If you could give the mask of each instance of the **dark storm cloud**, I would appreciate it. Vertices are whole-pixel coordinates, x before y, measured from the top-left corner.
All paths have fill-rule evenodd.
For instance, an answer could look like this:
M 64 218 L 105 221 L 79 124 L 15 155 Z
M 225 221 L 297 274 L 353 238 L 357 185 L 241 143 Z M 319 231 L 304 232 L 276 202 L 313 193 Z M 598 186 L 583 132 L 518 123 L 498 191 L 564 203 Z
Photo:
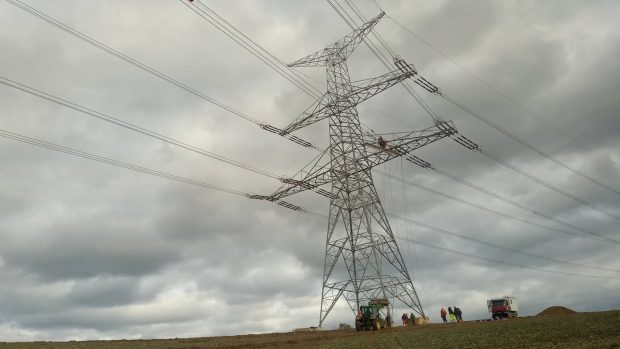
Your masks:
M 278 206 L 144 175 L 2 139 L 0 153 L 0 340 L 173 337 L 284 331 L 317 323 L 327 223 L 325 219 L 287 210 Z M 521 138 L 613 188 L 620 188 L 619 100 L 620 74 L 615 59 L 620 52 L 619 5 L 612 1 L 448 1 L 378 2 L 393 17 L 532 112 L 523 111 L 385 18 L 377 25 L 380 34 L 397 52 L 444 91 Z M 226 157 L 271 171 L 278 176 L 292 176 L 317 154 L 288 142 L 53 28 L 8 3 L 0 4 L 0 74 Z M 99 40 L 258 119 L 280 127 L 299 116 L 313 100 L 178 2 L 116 2 L 92 4 L 67 0 L 59 2 L 33 1 L 28 3 Z M 496 263 L 413 244 L 412 239 L 513 264 L 579 274 L 618 277 L 618 273 L 574 266 L 492 248 L 392 217 L 391 224 L 426 311 L 437 321 L 440 306 L 459 305 L 468 319 L 487 317 L 485 299 L 511 293 L 519 298 L 523 314 L 535 314 L 548 305 L 565 305 L 581 312 L 618 307 L 619 281 L 566 276 Z M 374 176 L 383 204 L 389 212 L 462 235 L 554 259 L 618 270 L 618 246 L 525 224 L 521 219 L 574 231 L 405 162 L 393 162 L 376 169 L 515 217 L 511 220 L 401 183 L 376 171 Z M 0 86 L 1 128 L 162 171 L 248 192 L 266 194 L 278 188 L 280 182 L 230 166 Z M 244 1 L 207 4 L 283 61 L 290 62 L 322 48 L 351 30 L 327 4 L 318 2 Z M 417 155 L 442 169 L 531 208 L 593 232 L 618 239 L 617 221 L 556 193 L 447 140 L 421 149 Z M 442 118 L 454 121 L 460 133 L 480 144 L 482 148 L 617 216 L 620 197 L 544 159 L 439 98 L 417 90 Z M 431 127 L 432 121 L 402 88 L 394 87 L 360 106 L 361 121 L 379 133 Z M 363 44 L 350 59 L 351 77 L 356 80 L 383 74 L 386 70 Z M 327 212 L 328 200 L 311 192 L 286 199 L 318 214 Z M 328 143 L 324 122 L 297 133 L 322 147 Z M 330 328 L 352 320 L 347 305 L 340 303 L 325 325 Z M 326 88 L 324 67 L 303 69 L 318 90 Z M 372 1 L 357 3 L 368 18 L 379 12 Z
M 106 275 L 141 275 L 155 272 L 164 265 L 178 258 L 177 253 L 165 243 L 158 241 L 153 241 L 151 237 L 141 234 L 135 229 L 118 224 L 104 224 L 98 223 L 95 229 L 90 226 L 81 228 L 69 225 L 53 226 L 48 229 L 49 235 L 29 238 L 24 236 L 16 242 L 5 244 L 2 249 L 5 262 L 12 266 L 37 275 L 43 279 L 88 278 L 101 274 Z

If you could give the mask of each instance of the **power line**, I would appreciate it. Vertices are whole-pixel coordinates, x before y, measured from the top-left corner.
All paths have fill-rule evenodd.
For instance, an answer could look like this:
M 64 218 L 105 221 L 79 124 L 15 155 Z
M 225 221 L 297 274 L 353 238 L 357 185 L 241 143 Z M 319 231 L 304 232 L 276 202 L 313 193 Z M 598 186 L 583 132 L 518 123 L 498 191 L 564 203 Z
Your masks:
M 242 32 L 212 9 L 207 6 L 201 1 L 191 1 L 192 4 L 196 4 L 198 11 L 188 4 L 186 0 L 178 0 L 196 13 L 241 46 L 265 63 L 273 68 L 277 66 L 277 72 L 282 75 L 282 67 L 293 73 L 297 78 L 292 79 L 306 84 L 319 94 L 322 93 L 318 90 L 303 77 L 298 74 L 296 70 L 288 66 L 272 54 Z M 377 55 L 381 55 L 381 59 L 385 66 L 389 68 L 388 60 L 372 42 L 370 42 L 374 48 L 368 47 Z M 421 99 L 419 102 L 432 113 L 432 111 Z M 336 2 L 337 5 L 346 13 L 340 4 Z M 384 46 L 390 51 L 391 50 L 384 42 Z M 353 25 L 347 21 L 347 22 L 353 29 Z M 374 35 L 377 36 L 379 35 L 373 31 Z M 307 78 L 311 78 L 302 73 Z M 197 12 L 200 11 L 203 15 Z M 315 147 L 319 151 L 321 150 Z
M 184 84 L 154 69 L 149 67 L 142 63 L 90 37 L 39 11 L 17 0 L 6 0 L 16 6 L 47 22 L 84 41 L 107 52 L 152 74 L 189 92 L 207 100 L 207 101 L 212 102 L 211 98 Z M 278 133 L 276 128 L 270 129 L 266 123 L 258 123 L 264 128 L 274 133 Z M 245 119 L 257 124 L 257 120 L 253 118 L 246 118 L 241 115 L 239 115 Z M 238 115 L 235 111 L 233 108 L 223 108 Z M 295 136 L 291 135 L 290 138 L 296 138 Z M 297 143 L 305 145 L 299 142 Z
M 146 71 L 154 74 L 186 90 L 191 93 L 199 96 L 245 119 L 265 127 L 265 123 L 261 123 L 257 120 L 239 112 L 232 108 L 222 104 L 208 96 L 201 93 L 188 86 L 181 83 L 115 50 L 91 38 L 90 38 L 70 27 L 17 0 L 6 0 L 9 2 L 71 34 L 100 48 L 107 52 L 112 54 Z M 443 93 L 444 97 L 455 104 L 462 109 L 475 116 L 482 117 L 472 110 Z M 573 196 L 567 193 L 563 193 L 568 197 L 575 200 L 580 203 L 590 207 L 595 208 L 584 200 Z M 555 160 L 546 154 L 540 154 L 550 159 Z M 384 47 L 390 48 L 383 40 Z M 619 219 L 614 214 L 610 216 Z M 358 16 L 361 16 L 359 12 L 358 10 Z M 610 215 L 608 212 L 603 213 Z M 490 123 L 485 117 L 484 119 Z M 524 142 L 523 145 L 528 146 Z
M 581 204 L 611 217 L 620 221 L 620 217 L 600 209 L 587 201 L 550 184 L 531 174 L 513 165 L 486 151 L 480 149 L 476 147 L 477 151 L 518 173 L 564 196 Z M 449 101 L 463 110 L 488 123 L 495 125 L 487 119 L 483 117 L 463 104 L 444 94 L 442 91 L 436 92 Z M 364 18 L 360 10 L 347 0 L 345 0 L 362 21 Z M 505 130 L 498 127 L 497 125 L 498 130 L 512 138 L 512 134 Z M 337 0 L 334 0 L 351 21 L 355 24 L 354 21 L 338 3 Z M 350 26 L 351 25 L 338 10 L 332 4 L 332 6 Z M 375 54 L 386 66 L 385 57 L 381 58 L 375 52 Z M 548 154 L 538 151 L 542 155 L 553 160 Z M 386 42 L 381 40 L 380 42 L 387 48 L 389 46 Z M 519 140 L 519 142 L 531 148 L 531 146 L 523 141 Z M 330 4 L 331 4 L 331 0 L 327 0 Z
M 532 266 L 512 263 L 501 260 L 493 259 L 477 255 L 455 250 L 416 240 L 399 236 L 396 238 L 418 245 L 459 255 L 484 261 L 495 264 L 500 264 L 507 265 L 524 269 L 528 269 L 535 270 L 547 273 L 558 274 L 569 276 L 600 279 L 616 280 L 620 278 L 616 277 L 602 276 L 587 274 L 582 274 L 548 269 Z
M 573 168 L 561 161 L 521 139 L 514 134 L 494 123 L 487 118 L 458 101 L 442 92 L 438 93 L 445 99 L 463 111 L 502 133 L 523 146 L 548 159 L 560 166 L 578 175 L 583 178 L 608 190 L 620 195 L 620 191 L 614 189 L 595 179 L 579 170 Z
M 575 266 L 583 268 L 620 273 L 620 270 L 616 269 L 612 269 L 594 266 L 568 261 L 560 260 L 527 252 L 517 249 L 503 246 L 483 240 L 460 234 L 444 229 L 425 223 L 412 219 L 401 217 L 394 214 L 388 214 L 392 217 L 419 226 L 447 235 L 489 247 L 513 253 L 544 260 L 555 263 Z
M 0 129 L 0 137 L 2 137 L 29 144 L 70 155 L 87 159 L 130 170 L 155 176 L 176 181 L 212 190 L 218 191 L 251 199 L 254 194 L 241 191 L 179 176 L 128 163 L 86 152 L 72 148 L 59 145 L 5 130 Z M 316 216 L 322 216 L 310 211 L 307 211 L 300 207 L 284 201 L 276 201 L 275 204 L 291 209 L 298 212 Z
M 188 92 L 233 114 L 260 127 L 269 132 L 279 135 L 305 147 L 313 148 L 312 143 L 306 141 L 296 136 L 280 134 L 281 130 L 265 122 L 259 120 L 225 104 L 182 82 L 165 74 L 160 71 L 145 64 L 85 34 L 18 0 L 5 0 L 8 2 L 42 20 L 91 45 L 155 76 Z
M 441 175 L 485 194 L 496 199 L 528 212 L 562 225 L 576 230 L 582 233 L 593 237 L 597 237 L 597 240 L 603 240 L 607 242 L 611 242 L 616 244 L 620 244 L 618 240 L 596 233 L 587 230 L 570 223 L 563 221 L 549 215 L 536 210 L 534 210 L 527 206 L 502 196 L 494 192 L 474 184 L 466 180 L 451 174 L 443 170 L 433 167 L 432 170 Z
M 403 210 L 405 213 L 405 218 L 409 219 L 409 207 L 406 200 L 407 196 L 406 186 L 403 186 L 402 196 L 403 204 Z M 413 250 L 413 254 L 416 265 L 421 265 L 419 260 L 415 245 L 412 249 L 411 247 L 412 244 L 408 244 L 408 248 L 410 252 Z M 422 278 L 417 278 L 420 285 L 423 297 L 424 297 L 427 304 L 429 304 L 428 298 L 423 284 Z M 403 182 L 405 181 L 404 166 L 404 161 L 402 157 L 400 159 L 400 170 L 401 178 Z M 410 238 L 410 233 L 411 229 L 409 229 L 409 223 L 407 220 L 405 223 L 405 227 L 407 238 Z
M 318 98 L 322 95 L 315 87 L 299 76 L 299 74 L 285 66 L 274 56 L 259 45 L 253 40 L 248 37 L 218 14 L 199 0 L 190 2 L 186 0 L 177 0 L 187 7 L 245 49 L 277 73 L 292 83 L 299 88 L 305 93 L 314 98 Z
M 216 17 L 220 19 L 230 27 L 257 47 L 269 57 L 275 65 L 277 65 L 282 72 L 291 77 L 296 81 L 302 84 L 305 88 L 310 90 L 310 94 L 316 98 L 319 98 L 324 94 L 312 84 L 305 78 L 300 75 L 305 75 L 290 67 L 283 61 L 278 58 L 270 52 L 260 45 L 254 40 L 249 37 L 225 19 L 219 15 L 216 11 L 206 6 L 201 0 L 196 1 L 205 8 L 212 12 Z
M 397 56 L 396 52 L 393 50 L 381 36 L 378 32 L 378 31 L 373 28 L 372 32 L 371 30 L 371 35 L 376 38 L 392 57 Z M 357 16 L 358 18 L 364 22 L 368 21 L 367 20 L 366 18 L 360 10 L 355 4 L 353 1 L 349 0 L 344 0 L 347 4 L 353 11 Z
M 165 142 L 202 155 L 258 174 L 279 180 L 280 177 L 270 172 L 218 155 L 214 153 L 188 144 L 136 125 L 111 116 L 107 115 L 42 91 L 0 76 L 0 84 L 2 84 L 46 100 L 69 108 L 84 114 L 139 133 Z
M 182 177 L 140 166 L 135 165 L 71 148 L 62 146 L 52 143 L 4 130 L 0 129 L 0 136 L 6 138 L 25 143 L 75 156 L 84 158 L 135 171 L 200 187 L 239 196 L 249 197 L 251 194 L 237 190 Z M 510 265 L 552 273 L 556 273 L 573 276 L 577 276 L 594 278 L 617 279 L 612 277 L 604 277 L 563 272 L 528 266 L 524 266 L 490 259 L 483 257 L 452 250 L 402 237 L 397 238 L 408 241 L 423 246 L 433 248 L 492 262 Z M 297 210 L 301 213 L 305 213 L 313 216 L 325 218 L 325 215 L 319 214 L 311 211 L 301 210 Z M 414 222 L 414 224 L 419 224 L 419 222 Z
M 572 172 L 598 186 L 618 195 L 620 195 L 620 190 L 612 187 L 578 169 L 577 169 L 545 152 L 522 139 L 486 118 L 481 115 L 470 110 L 449 96 L 442 94 L 443 97 L 476 118 L 522 145 L 540 155 L 550 160 L 560 166 Z M 403 25 L 387 13 L 386 17 L 392 20 L 395 24 L 414 37 L 451 62 L 484 85 L 495 92 L 526 113 L 550 125 L 550 124 L 543 119 L 539 117 L 502 91 L 465 67 L 422 37 Z M 373 0 L 379 9 L 383 11 L 377 2 Z
M 258 120 L 231 107 L 169 76 L 114 49 L 109 46 L 104 44 L 97 40 L 92 38 L 30 6 L 18 0 L 5 0 L 8 2 L 31 14 L 79 39 L 121 59 L 122 60 L 137 67 L 185 90 L 190 93 L 222 108 L 252 123 L 259 124 Z
M 418 94 L 405 80 L 400 84 L 402 84 L 406 91 L 412 96 L 431 118 L 435 122 L 440 121 L 441 119 Z M 371 40 L 367 36 L 363 41 L 363 42 L 387 69 L 391 69 L 390 63 Z M 347 24 L 354 30 L 356 24 L 352 17 L 351 17 L 337 1 L 335 1 L 340 10 L 332 3 L 332 0 L 326 0 L 330 5 Z
M 610 217 L 620 221 L 620 217 L 611 213 L 610 213 L 598 208 L 589 202 L 581 198 L 571 194 L 553 185 L 548 183 L 537 177 L 523 170 L 491 153 L 483 149 L 479 149 L 479 152 L 489 158 L 518 173 L 548 188 L 563 196 L 572 200 L 580 204 L 588 207 L 594 210 L 604 214 Z
M 459 251 L 412 239 L 408 237 L 398 236 L 394 237 L 402 241 L 406 241 L 413 244 L 446 252 L 480 260 L 494 264 L 499 264 L 517 267 L 523 269 L 528 269 L 553 274 L 558 274 L 568 276 L 581 277 L 597 279 L 604 279 L 613 280 L 620 279 L 619 277 L 603 276 L 565 272 L 533 266 L 519 264 L 507 262 L 504 260 L 499 260 L 486 257 L 475 254 Z M 312 212 L 314 216 L 326 219 L 327 215 Z M 404 219 L 393 214 L 388 214 L 392 217 L 398 219 Z M 606 270 L 615 272 L 619 272 L 616 270 L 603 268 L 599 270 Z M 411 224 L 416 224 L 419 222 L 412 221 Z M 583 265 L 581 266 L 585 267 L 587 266 Z
M 6 138 L 52 150 L 87 159 L 100 162 L 134 171 L 193 185 L 234 195 L 250 197 L 251 194 L 237 190 L 182 177 L 140 166 L 85 152 L 72 148 L 62 146 L 12 132 L 0 129 L 0 136 Z M 556 263 L 573 265 L 579 267 L 607 271 L 620 272 L 617 270 L 598 267 L 594 267 L 579 263 L 563 261 L 548 257 L 537 255 L 514 249 L 501 246 L 481 240 L 455 233 L 414 220 L 397 216 L 393 214 L 389 214 L 390 216 L 410 223 L 428 228 L 436 231 L 480 244 L 499 249 L 545 260 Z M 399 239 L 408 241 L 423 246 L 442 250 L 482 260 L 552 273 L 556 273 L 573 276 L 597 278 L 616 279 L 612 277 L 607 277 L 569 273 L 529 266 L 520 265 L 491 259 L 459 251 L 451 250 L 426 243 L 403 237 L 398 237 Z M 326 218 L 324 215 L 304 210 L 298 210 L 302 213 L 306 213 L 314 216 Z
M 440 121 L 441 117 L 434 112 L 430 107 L 408 82 L 407 80 L 401 83 L 405 89 L 418 103 L 427 113 L 431 117 L 434 122 Z M 371 35 L 375 37 L 383 47 L 393 58 L 398 56 L 394 50 L 390 46 L 381 36 L 379 32 L 374 27 L 371 32 Z M 355 4 L 349 0 L 344 0 L 361 21 L 365 22 L 366 18 Z M 381 53 L 382 60 L 380 57 L 380 61 L 389 69 L 389 65 L 390 61 Z M 380 53 L 380 51 L 369 37 L 368 42 Z M 346 11 L 341 6 L 340 8 L 346 13 Z M 339 0 L 333 0 L 337 2 Z M 351 17 L 347 13 L 347 16 Z
M 495 198 L 511 204 L 512 205 L 528 211 L 537 215 L 580 231 L 585 234 L 592 235 L 609 242 L 620 243 L 619 241 L 586 230 L 569 223 L 564 222 L 550 216 L 530 209 L 511 200 L 504 198 L 481 187 L 475 185 L 456 176 L 450 174 L 444 171 L 433 168 L 434 171 L 446 177 L 473 188 Z M 348 19 L 344 17 L 346 16 L 338 10 L 331 0 L 326 0 L 348 25 L 353 26 L 349 21 L 350 20 L 354 22 L 352 18 L 347 15 Z M 388 64 L 375 51 L 367 42 L 367 45 L 384 65 Z M 540 180 L 543 185 L 553 186 L 541 180 Z M 570 194 L 566 193 L 568 197 L 573 198 Z M 346 13 L 343 8 L 339 6 L 342 11 Z M 592 207 L 592 205 L 588 203 L 587 207 Z M 585 200 L 577 198 L 578 200 L 582 200 L 587 203 Z M 445 96 L 440 92 L 438 93 Z M 387 43 L 383 43 L 387 46 Z
M 8 0 L 6 0 L 10 2 L 12 1 Z M 74 109 L 75 109 L 75 108 L 71 108 Z M 25 92 L 27 92 L 26 90 Z M 28 93 L 30 93 L 29 91 Z M 251 121 L 250 119 L 249 121 Z M 243 195 L 245 195 L 244 193 Z M 375 47 L 376 49 L 376 46 Z M 77 110 L 78 109 L 76 109 L 76 110 Z
M 234 160 L 225 157 L 214 153 L 188 144 L 136 125 L 129 123 L 117 118 L 99 112 L 42 91 L 0 76 L 0 83 L 54 103 L 65 106 L 74 110 L 107 122 L 171 144 L 214 159 L 258 174 L 285 182 L 286 178 L 277 175 L 271 172 Z M 297 210 L 301 210 L 300 207 L 289 203 L 283 200 L 275 200 L 276 203 L 290 209 Z M 322 189 L 316 189 L 318 193 L 323 195 Z M 253 194 L 251 198 L 256 198 L 262 196 Z
M 40 147 L 91 160 L 100 162 L 134 171 L 164 178 L 213 190 L 224 192 L 230 194 L 247 197 L 249 194 L 238 190 L 215 185 L 191 179 L 186 178 L 163 172 L 140 166 L 135 165 L 90 153 L 67 147 L 8 131 L 0 129 L 0 136 L 6 138 Z
M 381 53 L 375 45 L 371 43 L 369 43 L 373 46 L 371 48 L 369 44 L 369 47 L 374 54 L 387 66 L 386 62 L 387 58 Z M 350 19 L 345 18 L 341 12 L 336 9 L 333 3 L 329 0 L 328 1 L 332 7 L 336 10 L 349 26 L 353 27 L 354 20 L 349 16 L 348 15 L 346 16 Z M 345 0 L 350 7 L 354 10 L 359 17 L 363 20 L 363 17 L 359 11 L 360 10 L 355 7 L 355 5 L 350 3 L 349 1 Z M 378 34 L 375 34 L 375 36 L 383 45 L 388 51 L 394 53 L 392 52 L 386 42 L 382 40 Z M 250 50 L 247 45 L 245 45 L 231 37 L 234 40 L 245 48 L 249 50 Z M 342 7 L 336 0 L 336 4 L 346 15 L 346 11 Z M 208 21 L 212 24 L 217 28 L 223 31 L 222 29 L 212 22 Z M 203 6 L 208 9 L 202 2 L 198 1 Z M 261 47 L 259 46 L 262 50 L 266 52 L 271 56 L 270 54 Z M 182 0 L 178 0 L 181 1 L 186 5 L 188 5 Z M 229 26 L 231 24 L 227 22 L 226 22 Z M 233 27 L 235 30 L 237 29 Z M 348 21 L 351 20 L 351 22 Z M 509 250 L 511 249 L 506 249 Z M 252 41 L 255 44 L 254 42 Z
M 585 236 L 582 234 L 537 223 L 527 219 L 521 218 L 496 210 L 444 193 L 411 181 L 405 180 L 403 177 L 402 183 L 425 191 L 460 203 L 481 210 L 500 216 L 543 229 L 582 238 L 592 238 L 589 236 Z M 398 178 L 385 172 L 376 170 L 376 172 L 389 178 L 398 179 Z M 600 241 L 608 241 L 597 237 L 595 240 Z M 535 213 L 535 211 L 529 213 Z
M 559 193 L 584 205 L 594 209 L 610 216 L 617 219 L 620 219 L 620 217 L 615 216 L 599 209 L 595 207 L 591 204 L 584 200 L 568 193 L 543 181 L 524 171 L 520 169 L 516 168 L 516 166 L 508 164 L 504 161 L 498 158 L 491 155 L 487 152 L 484 152 L 484 154 L 504 165 L 529 178 Z M 338 4 L 337 0 L 334 0 L 338 6 L 344 14 L 340 12 L 333 3 L 332 5 L 332 0 L 327 0 L 332 7 L 341 17 L 345 22 L 351 26 L 353 26 L 349 21 L 349 20 L 355 24 L 354 20 L 350 17 L 342 7 Z M 438 94 L 442 96 L 461 108 L 467 112 L 477 114 L 472 110 L 461 103 L 457 101 L 452 99 L 440 91 Z M 380 56 L 367 42 L 367 45 L 375 55 L 383 64 L 387 66 L 384 58 L 380 57 Z M 446 173 L 438 172 L 446 176 L 447 176 L 464 184 L 465 181 L 455 176 Z M 360 11 L 352 7 L 353 11 L 358 13 L 358 15 L 363 21 L 363 17 L 360 13 Z M 389 47 L 389 45 L 383 41 L 385 47 Z M 551 216 L 545 215 L 543 216 L 551 218 L 549 217 Z M 579 230 L 583 232 L 583 229 L 579 228 Z M 345 18 L 345 14 L 349 19 Z M 481 151 L 477 147 L 476 150 Z M 475 186 L 475 188 L 482 188 Z M 601 235 L 595 234 L 599 237 Z M 617 240 L 612 240 L 615 242 Z M 372 45 L 376 48 L 376 46 Z

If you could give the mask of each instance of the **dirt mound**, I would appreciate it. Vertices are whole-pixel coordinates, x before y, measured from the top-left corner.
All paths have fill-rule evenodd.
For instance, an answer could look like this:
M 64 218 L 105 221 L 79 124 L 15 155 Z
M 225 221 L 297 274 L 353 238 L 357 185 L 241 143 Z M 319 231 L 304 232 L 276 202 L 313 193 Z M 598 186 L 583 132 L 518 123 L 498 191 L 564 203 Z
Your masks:
M 577 312 L 571 309 L 561 306 L 552 306 L 547 308 L 538 314 L 537 315 L 537 316 L 558 315 L 568 315 L 572 314 L 577 313 Z

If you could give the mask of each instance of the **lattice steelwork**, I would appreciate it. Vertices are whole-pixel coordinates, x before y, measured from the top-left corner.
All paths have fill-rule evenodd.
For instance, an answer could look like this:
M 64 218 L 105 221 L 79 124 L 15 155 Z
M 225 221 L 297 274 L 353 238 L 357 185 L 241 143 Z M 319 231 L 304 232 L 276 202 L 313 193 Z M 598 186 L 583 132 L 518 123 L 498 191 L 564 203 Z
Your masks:
M 373 167 L 397 157 L 408 156 L 413 150 L 457 132 L 451 122 L 437 121 L 435 125 L 421 131 L 406 132 L 388 139 L 380 135 L 362 131 L 357 110 L 358 104 L 408 78 L 433 93 L 437 92 L 437 88 L 416 73 L 413 67 L 395 56 L 396 70 L 378 77 L 352 83 L 348 72 L 347 59 L 385 13 L 382 13 L 332 45 L 290 64 L 291 67 L 325 66 L 327 71 L 327 93 L 287 127 L 283 128 L 281 134 L 285 135 L 320 120 L 329 119 L 329 130 L 330 144 L 321 157 L 295 178 L 282 178 L 283 185 L 275 192 L 268 196 L 256 195 L 254 198 L 286 203 L 282 198 L 309 189 L 330 198 L 330 202 L 319 325 L 321 325 L 340 298 L 344 297 L 353 312 L 372 298 L 386 298 L 398 300 L 420 316 L 425 315 L 374 185 L 371 171 Z M 318 187 L 331 183 L 331 193 Z

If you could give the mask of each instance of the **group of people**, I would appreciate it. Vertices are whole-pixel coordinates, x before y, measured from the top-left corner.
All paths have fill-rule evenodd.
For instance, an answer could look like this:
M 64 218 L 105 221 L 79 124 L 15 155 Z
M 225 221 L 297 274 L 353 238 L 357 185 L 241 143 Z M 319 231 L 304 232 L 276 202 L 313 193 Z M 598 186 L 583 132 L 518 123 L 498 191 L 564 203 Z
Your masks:
M 450 322 L 459 322 L 463 321 L 462 317 L 462 313 L 461 309 L 455 306 L 453 307 L 448 307 L 448 308 L 447 312 L 445 308 L 442 308 L 440 314 L 442 319 L 444 323 L 448 323 L 447 316 L 449 316 Z
M 405 313 L 402 314 L 401 319 L 404 327 L 410 324 L 413 325 L 415 325 L 415 317 L 413 313 L 412 312 L 409 316 Z

